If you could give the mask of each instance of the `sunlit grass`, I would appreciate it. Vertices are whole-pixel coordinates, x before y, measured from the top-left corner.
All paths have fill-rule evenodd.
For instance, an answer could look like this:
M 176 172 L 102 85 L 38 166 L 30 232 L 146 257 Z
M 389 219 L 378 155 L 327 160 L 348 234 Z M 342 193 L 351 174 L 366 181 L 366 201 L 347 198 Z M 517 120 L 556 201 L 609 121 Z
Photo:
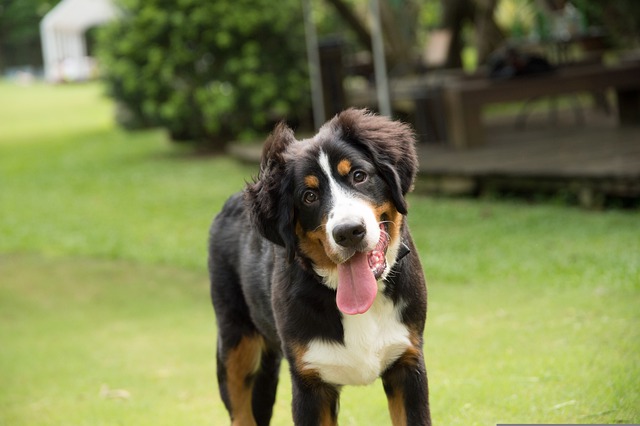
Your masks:
M 101 94 L 100 85 L 18 87 L 0 83 L 0 385 L 0 425 L 119 425 L 229 424 L 216 392 L 214 355 L 215 329 L 207 291 L 206 262 L 207 227 L 227 196 L 240 188 L 257 170 L 224 157 L 199 157 L 171 144 L 161 131 L 126 133 L 113 127 L 111 105 Z M 492 425 L 498 423 L 640 423 L 640 218 L 637 212 L 612 211 L 595 213 L 554 205 L 532 205 L 494 201 L 432 199 L 412 195 L 409 219 L 429 282 L 430 304 L 426 335 L 426 348 L 434 423 L 442 425 Z M 383 388 L 379 382 L 370 387 L 344 389 L 339 422 L 344 425 L 389 425 Z M 290 387 L 284 367 L 273 424 L 290 426 Z

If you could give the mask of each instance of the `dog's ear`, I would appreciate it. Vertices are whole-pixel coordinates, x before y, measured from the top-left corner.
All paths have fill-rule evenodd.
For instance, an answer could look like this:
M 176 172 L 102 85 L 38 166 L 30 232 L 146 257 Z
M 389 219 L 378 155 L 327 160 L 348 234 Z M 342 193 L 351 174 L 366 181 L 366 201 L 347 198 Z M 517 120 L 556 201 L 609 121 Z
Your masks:
M 285 123 L 279 123 L 264 144 L 259 174 L 252 183 L 247 184 L 245 192 L 245 198 L 247 202 L 251 219 L 254 225 L 265 238 L 276 244 L 287 248 L 287 258 L 291 261 L 295 252 L 294 216 L 292 194 L 292 178 L 287 166 L 285 155 L 288 146 L 296 141 L 292 131 Z
M 402 214 L 407 214 L 406 194 L 412 189 L 418 166 L 415 144 L 416 142 L 414 133 L 409 125 L 382 116 L 376 115 L 366 110 L 358 109 L 348 109 L 335 117 L 330 124 L 342 132 L 343 138 L 348 142 L 362 148 L 374 163 L 391 190 L 391 196 L 398 211 Z

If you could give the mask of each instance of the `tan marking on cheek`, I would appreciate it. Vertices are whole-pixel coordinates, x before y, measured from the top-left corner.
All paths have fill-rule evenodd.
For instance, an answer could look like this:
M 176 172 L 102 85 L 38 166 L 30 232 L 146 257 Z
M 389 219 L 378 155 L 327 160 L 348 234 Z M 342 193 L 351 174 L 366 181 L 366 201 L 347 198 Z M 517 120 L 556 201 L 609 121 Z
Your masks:
M 337 168 L 338 172 L 341 176 L 345 176 L 349 174 L 350 171 L 352 166 L 351 162 L 347 159 L 343 159 L 338 163 Z
M 331 261 L 324 248 L 329 246 L 328 245 L 326 234 L 324 230 L 325 221 L 323 219 L 323 225 L 314 231 L 305 232 L 299 222 L 296 224 L 296 233 L 301 251 L 311 260 L 316 267 L 324 269 L 331 269 L 336 267 L 335 263 Z
M 387 227 L 390 238 L 390 241 L 395 241 L 400 236 L 400 232 L 403 221 L 403 215 L 398 212 L 392 202 L 386 202 L 381 205 L 375 208 L 374 212 L 378 221 L 381 222 L 383 216 L 386 216 L 385 221 L 387 221 Z
M 227 359 L 225 365 L 227 372 L 227 379 L 226 384 L 230 402 L 233 420 L 232 425 L 256 425 L 252 412 L 252 399 L 253 381 L 246 380 L 258 371 L 263 350 L 265 346 L 264 339 L 259 336 L 245 336 L 235 348 L 228 352 Z
M 317 177 L 312 175 L 309 175 L 304 178 L 304 182 L 305 184 L 308 188 L 317 189 L 319 188 L 319 181 Z

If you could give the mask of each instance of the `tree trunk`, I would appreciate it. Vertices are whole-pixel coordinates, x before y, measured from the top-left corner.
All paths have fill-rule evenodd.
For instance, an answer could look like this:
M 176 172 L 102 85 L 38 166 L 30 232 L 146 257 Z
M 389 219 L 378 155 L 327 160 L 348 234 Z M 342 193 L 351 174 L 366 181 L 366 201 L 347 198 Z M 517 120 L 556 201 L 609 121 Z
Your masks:
M 442 27 L 450 30 L 452 35 L 445 63 L 445 68 L 458 68 L 462 67 L 462 52 L 463 46 L 462 31 L 465 21 L 473 19 L 474 9 L 473 4 L 471 0 L 441 0 L 442 12 Z
M 465 22 L 471 22 L 475 27 L 475 46 L 477 50 L 479 64 L 484 63 L 491 52 L 501 45 L 504 39 L 504 35 L 496 23 L 494 17 L 497 0 L 441 0 L 443 13 L 442 20 L 442 26 L 450 30 L 452 34 L 452 38 L 445 66 L 451 68 L 458 68 L 462 66 L 462 50 L 464 46 L 462 38 L 462 32 Z
M 380 3 L 382 26 L 386 43 L 386 54 L 389 68 L 392 73 L 397 74 L 405 74 L 412 71 L 416 64 L 416 36 L 417 20 L 419 7 L 414 0 L 405 0 L 395 7 L 393 7 L 389 0 L 381 0 Z
M 389 69 L 395 68 L 398 73 L 402 73 L 412 68 L 415 61 L 414 51 L 416 39 L 416 31 L 418 12 L 417 0 L 405 0 L 397 6 L 392 6 L 388 0 L 380 0 L 381 23 L 385 40 L 385 54 Z M 346 23 L 354 32 L 360 45 L 371 52 L 371 35 L 369 27 L 365 21 L 360 17 L 342 0 L 325 0 L 331 4 Z
M 505 39 L 505 36 L 495 21 L 494 16 L 495 9 L 497 5 L 497 0 L 475 0 L 476 4 L 475 19 L 475 43 L 477 50 L 478 64 L 484 64 L 491 53 L 499 47 Z
M 369 51 L 371 51 L 371 35 L 369 29 L 353 11 L 349 7 L 343 0 L 325 0 L 335 8 L 339 15 L 343 18 L 346 23 L 354 32 L 360 44 Z

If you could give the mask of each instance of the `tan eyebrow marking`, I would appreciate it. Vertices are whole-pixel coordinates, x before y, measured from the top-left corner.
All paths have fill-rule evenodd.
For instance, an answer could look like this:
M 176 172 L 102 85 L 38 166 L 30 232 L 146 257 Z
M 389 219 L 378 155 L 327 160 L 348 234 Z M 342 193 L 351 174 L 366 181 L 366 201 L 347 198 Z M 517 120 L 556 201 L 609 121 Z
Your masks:
M 317 177 L 312 175 L 309 175 L 304 178 L 304 182 L 305 184 L 308 188 L 317 189 L 319 188 L 319 181 Z
M 352 166 L 350 161 L 347 159 L 343 159 L 338 163 L 337 167 L 338 173 L 343 176 L 344 176 L 348 175 L 350 171 Z

